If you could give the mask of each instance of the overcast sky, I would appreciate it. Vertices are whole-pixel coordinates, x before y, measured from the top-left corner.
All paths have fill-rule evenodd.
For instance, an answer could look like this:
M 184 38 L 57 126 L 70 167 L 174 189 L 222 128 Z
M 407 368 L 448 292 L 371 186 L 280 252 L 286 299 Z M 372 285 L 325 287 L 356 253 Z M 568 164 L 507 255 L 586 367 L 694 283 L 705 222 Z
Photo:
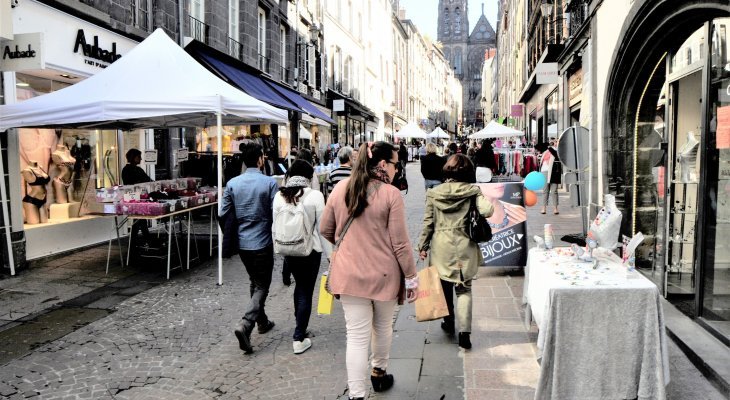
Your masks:
M 421 33 L 428 36 L 435 41 L 437 37 L 438 0 L 400 0 L 400 6 L 406 9 L 406 18 L 413 20 Z M 486 1 L 480 0 L 468 0 L 468 12 L 469 34 L 481 15 L 481 6 L 483 2 L 485 15 L 496 32 L 497 8 L 497 0 Z

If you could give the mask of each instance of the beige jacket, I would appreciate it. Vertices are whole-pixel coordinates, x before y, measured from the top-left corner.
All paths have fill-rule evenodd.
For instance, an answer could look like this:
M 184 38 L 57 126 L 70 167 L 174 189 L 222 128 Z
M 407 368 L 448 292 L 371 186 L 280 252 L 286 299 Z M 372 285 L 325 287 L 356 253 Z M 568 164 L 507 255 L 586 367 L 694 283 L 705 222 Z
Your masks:
M 470 206 L 470 199 L 476 195 L 477 207 L 484 217 L 492 216 L 493 210 L 492 204 L 485 199 L 478 187 L 468 183 L 456 182 L 447 182 L 427 191 L 422 234 L 419 241 L 419 250 L 426 250 L 430 252 L 429 264 L 438 268 L 441 279 L 451 282 L 459 283 L 470 281 L 477 274 L 479 266 L 482 262 L 482 256 L 477 244 L 471 241 L 465 231 L 465 219 Z
M 381 301 L 396 300 L 401 288 L 401 276 L 412 276 L 416 274 L 415 260 L 405 220 L 405 206 L 399 190 L 393 186 L 371 181 L 370 185 L 378 185 L 369 198 L 368 205 L 362 214 L 354 219 L 341 243 L 331 266 L 329 281 L 333 294 L 343 294 Z M 329 197 L 320 222 L 321 235 L 330 242 L 335 243 L 340 236 L 349 216 L 345 201 L 345 194 L 349 177 L 336 185 Z

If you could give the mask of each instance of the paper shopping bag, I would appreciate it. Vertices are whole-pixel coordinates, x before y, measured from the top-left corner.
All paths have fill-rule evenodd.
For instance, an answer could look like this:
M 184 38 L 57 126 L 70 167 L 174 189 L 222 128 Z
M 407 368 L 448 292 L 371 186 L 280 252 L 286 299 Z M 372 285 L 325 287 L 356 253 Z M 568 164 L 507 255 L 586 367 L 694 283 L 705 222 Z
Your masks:
M 333 307 L 334 299 L 333 295 L 326 290 L 327 274 L 323 274 L 320 282 L 318 302 L 317 309 L 318 314 L 331 314 Z
M 449 315 L 449 313 L 440 280 L 439 274 L 436 267 L 428 267 L 418 272 L 418 279 L 419 283 L 418 290 L 418 297 L 415 302 L 416 314 L 416 318 L 419 322 L 435 320 Z

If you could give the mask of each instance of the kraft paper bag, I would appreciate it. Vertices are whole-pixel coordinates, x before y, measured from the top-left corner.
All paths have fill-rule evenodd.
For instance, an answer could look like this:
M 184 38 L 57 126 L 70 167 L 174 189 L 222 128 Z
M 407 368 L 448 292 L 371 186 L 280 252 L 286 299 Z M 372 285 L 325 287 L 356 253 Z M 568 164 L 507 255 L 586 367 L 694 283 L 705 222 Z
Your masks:
M 317 309 L 318 314 L 322 315 L 323 314 L 328 315 L 332 313 L 333 306 L 334 302 L 334 296 L 326 291 L 326 283 L 328 278 L 327 274 L 323 274 L 320 281 L 319 293 Z
M 418 279 L 419 283 L 418 290 L 418 297 L 415 302 L 416 316 L 417 321 L 420 322 L 435 320 L 449 315 L 445 297 L 438 272 L 435 267 L 428 267 L 418 272 Z

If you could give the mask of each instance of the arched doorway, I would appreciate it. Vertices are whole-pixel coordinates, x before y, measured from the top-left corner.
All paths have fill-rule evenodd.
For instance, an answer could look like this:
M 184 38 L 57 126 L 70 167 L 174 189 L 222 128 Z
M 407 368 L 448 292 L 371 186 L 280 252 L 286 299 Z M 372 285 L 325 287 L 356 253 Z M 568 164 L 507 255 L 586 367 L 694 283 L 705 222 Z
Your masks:
M 730 331 L 730 252 L 724 248 L 730 233 L 730 207 L 730 200 L 725 206 L 725 197 L 730 198 L 730 174 L 723 176 L 725 161 L 730 165 L 730 144 L 724 144 L 730 131 L 730 92 L 725 98 L 721 89 L 730 86 L 730 60 L 728 48 L 730 37 L 730 1 L 636 1 L 623 27 L 612 61 L 604 105 L 607 112 L 604 123 L 604 192 L 615 195 L 624 215 L 621 234 L 629 236 L 641 231 L 648 238 L 637 256 L 637 263 L 643 273 L 658 284 L 669 300 L 689 316 L 697 317 L 727 343 Z

